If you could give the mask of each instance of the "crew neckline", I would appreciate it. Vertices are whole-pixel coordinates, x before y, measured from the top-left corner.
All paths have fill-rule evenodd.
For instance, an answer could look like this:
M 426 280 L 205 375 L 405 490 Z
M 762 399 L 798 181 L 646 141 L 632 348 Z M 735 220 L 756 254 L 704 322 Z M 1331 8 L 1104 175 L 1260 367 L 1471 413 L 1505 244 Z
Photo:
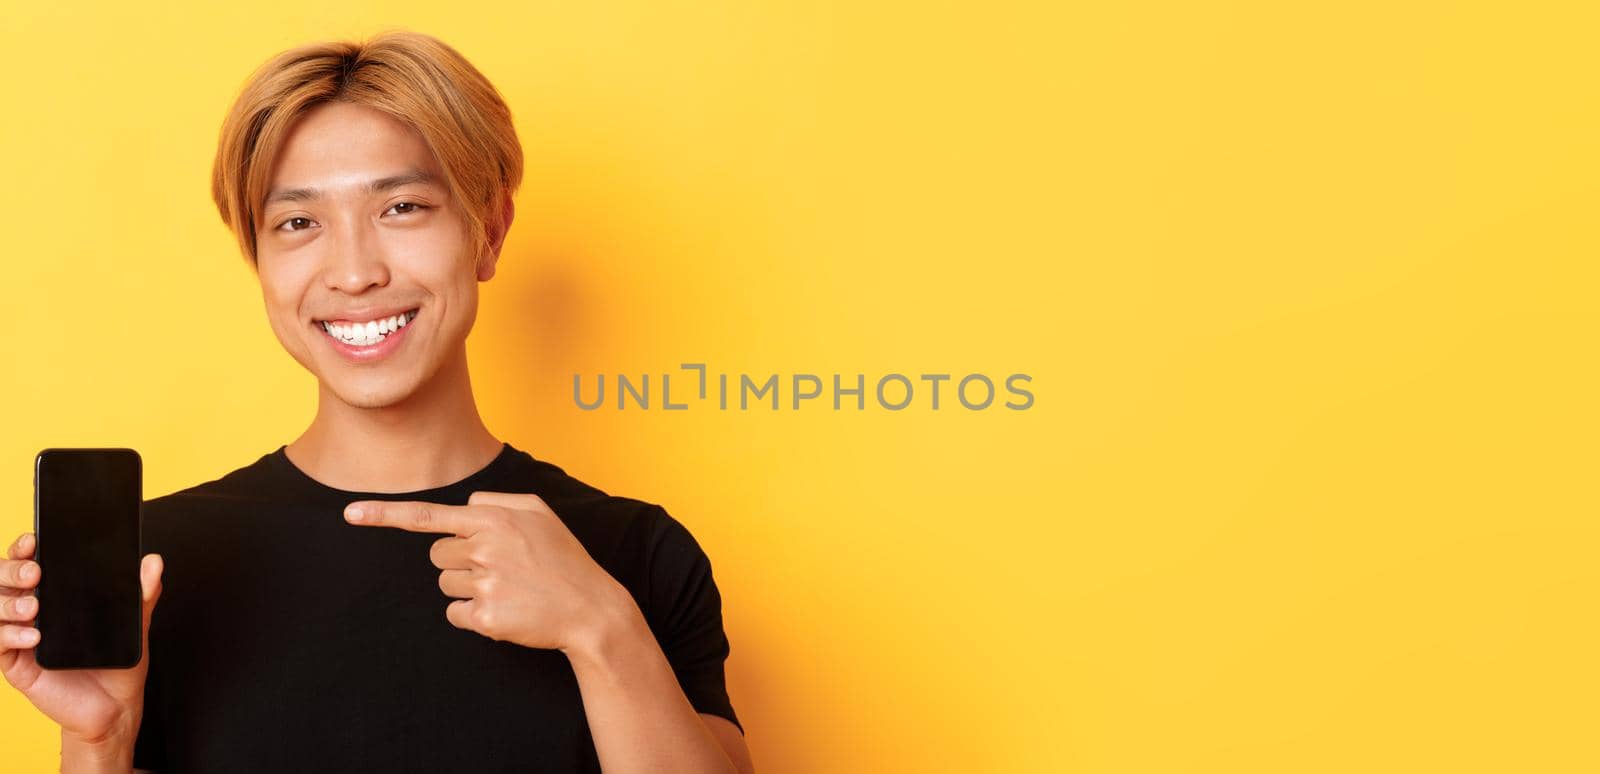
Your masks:
M 492 477 L 501 469 L 509 465 L 517 450 L 508 442 L 503 441 L 500 450 L 494 458 L 482 468 L 452 483 L 426 489 L 403 492 L 374 492 L 342 489 L 328 485 L 314 478 L 300 468 L 287 457 L 286 450 L 287 444 L 281 445 L 268 456 L 278 468 L 302 485 L 319 492 L 359 499 L 421 499 L 476 485 Z

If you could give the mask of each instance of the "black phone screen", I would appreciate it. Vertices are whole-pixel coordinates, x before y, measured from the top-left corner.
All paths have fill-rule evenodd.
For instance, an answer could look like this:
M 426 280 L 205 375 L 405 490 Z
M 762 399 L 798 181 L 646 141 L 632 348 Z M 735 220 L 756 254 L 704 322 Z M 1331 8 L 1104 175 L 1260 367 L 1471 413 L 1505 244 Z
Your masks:
M 38 603 L 35 626 L 41 634 L 34 655 L 41 668 L 131 668 L 139 663 L 142 637 L 140 514 L 142 502 L 142 460 L 134 449 L 45 449 L 37 456 L 35 474 L 35 559 L 41 570 L 36 592 Z

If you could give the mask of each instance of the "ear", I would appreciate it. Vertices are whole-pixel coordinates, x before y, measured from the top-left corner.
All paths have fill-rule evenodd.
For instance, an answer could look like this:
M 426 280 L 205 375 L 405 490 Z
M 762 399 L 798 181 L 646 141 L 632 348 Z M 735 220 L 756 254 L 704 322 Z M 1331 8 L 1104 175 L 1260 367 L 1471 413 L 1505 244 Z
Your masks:
M 502 195 L 502 203 L 498 222 L 493 226 L 487 253 L 480 261 L 478 267 L 478 278 L 480 282 L 489 280 L 493 277 L 496 265 L 515 214 L 513 199 L 508 191 Z

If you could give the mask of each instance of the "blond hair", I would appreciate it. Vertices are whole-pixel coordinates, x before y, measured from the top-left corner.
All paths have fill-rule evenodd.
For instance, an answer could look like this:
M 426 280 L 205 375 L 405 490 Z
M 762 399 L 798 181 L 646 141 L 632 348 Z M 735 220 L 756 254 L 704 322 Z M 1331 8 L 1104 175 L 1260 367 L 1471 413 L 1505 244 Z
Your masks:
M 498 223 L 501 197 L 514 194 L 521 181 L 524 161 L 508 107 L 494 86 L 460 53 L 432 36 L 398 29 L 381 32 L 363 41 L 329 41 L 304 45 L 281 52 L 260 66 L 249 78 L 223 122 L 213 168 L 212 195 L 225 224 L 235 233 L 245 257 L 254 268 L 257 262 L 256 236 L 273 165 L 295 120 L 314 106 L 334 101 L 362 104 L 379 110 L 418 130 L 442 167 L 446 184 L 467 219 L 479 261 L 487 254 L 491 226 Z

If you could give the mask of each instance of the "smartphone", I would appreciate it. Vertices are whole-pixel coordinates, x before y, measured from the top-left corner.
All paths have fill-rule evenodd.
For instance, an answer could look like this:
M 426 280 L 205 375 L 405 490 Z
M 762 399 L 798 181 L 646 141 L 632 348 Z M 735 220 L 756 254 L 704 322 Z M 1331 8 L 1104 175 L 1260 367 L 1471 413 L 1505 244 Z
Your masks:
M 34 652 L 37 663 L 46 669 L 131 668 L 140 662 L 142 639 L 142 599 L 139 572 L 141 555 L 142 460 L 136 451 L 126 448 L 48 448 L 38 453 L 35 466 L 35 560 L 40 566 L 35 624 L 41 635 Z

